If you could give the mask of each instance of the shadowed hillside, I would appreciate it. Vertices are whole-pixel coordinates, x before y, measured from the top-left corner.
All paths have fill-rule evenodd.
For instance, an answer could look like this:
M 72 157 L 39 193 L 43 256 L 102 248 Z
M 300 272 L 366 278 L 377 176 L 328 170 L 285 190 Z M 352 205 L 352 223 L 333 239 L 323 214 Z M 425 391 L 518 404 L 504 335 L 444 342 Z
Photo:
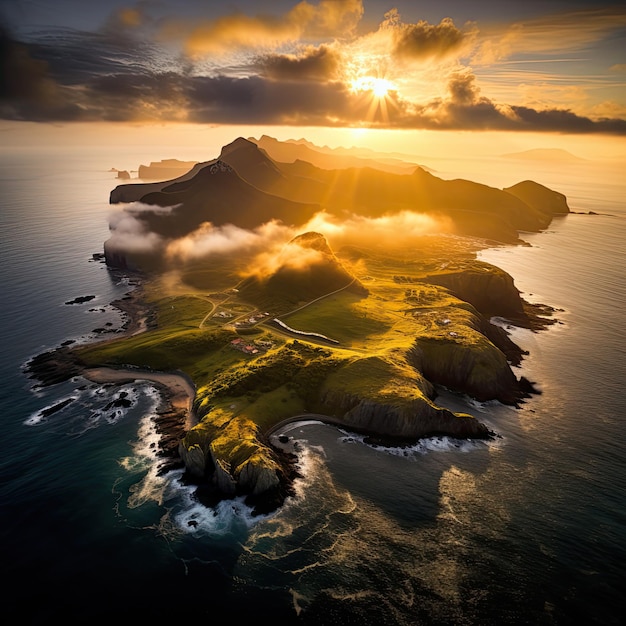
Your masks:
M 303 224 L 320 208 L 315 204 L 298 203 L 279 196 L 272 195 L 254 186 L 242 177 L 226 162 L 219 160 L 214 163 L 201 169 L 193 178 L 166 186 L 160 192 L 150 193 L 142 197 L 141 203 L 163 207 L 175 207 L 169 212 L 142 212 L 141 217 L 147 223 L 150 230 L 167 237 L 180 237 L 196 229 L 202 223 L 208 221 L 215 225 L 234 224 L 241 228 L 252 229 L 275 218 L 287 224 Z

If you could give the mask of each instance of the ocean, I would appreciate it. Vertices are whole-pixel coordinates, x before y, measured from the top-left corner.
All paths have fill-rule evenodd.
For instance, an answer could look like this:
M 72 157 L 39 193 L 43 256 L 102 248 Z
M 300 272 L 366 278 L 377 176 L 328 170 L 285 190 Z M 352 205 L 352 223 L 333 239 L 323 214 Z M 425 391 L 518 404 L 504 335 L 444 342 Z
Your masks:
M 238 625 L 243 619 L 268 618 L 279 624 L 442 625 L 621 624 L 626 611 L 626 438 L 624 434 L 626 363 L 625 302 L 626 185 L 619 175 L 601 176 L 606 170 L 588 163 L 564 168 L 517 164 L 515 171 L 475 161 L 470 169 L 442 171 L 502 187 L 529 177 L 566 194 L 573 214 L 555 219 L 547 232 L 521 234 L 528 246 L 487 248 L 479 257 L 508 271 L 527 300 L 553 306 L 559 322 L 540 332 L 510 328 L 513 339 L 529 353 L 515 372 L 535 382 L 540 391 L 519 408 L 477 402 L 441 389 L 439 401 L 452 409 L 472 412 L 499 435 L 491 442 L 470 442 L 434 437 L 405 450 L 371 447 L 350 433 L 312 421 L 288 425 L 283 432 L 300 441 L 302 477 L 295 496 L 272 516 L 254 518 L 239 499 L 209 510 L 196 502 L 176 471 L 161 477 L 153 451 L 156 435 L 152 421 L 160 391 L 149 383 L 98 385 L 79 378 L 39 390 L 23 371 L 32 356 L 68 341 L 88 341 L 122 326 L 122 316 L 108 304 L 132 288 L 122 275 L 111 273 L 97 257 L 108 234 L 109 197 L 122 151 L 126 163 L 145 163 L 161 156 L 99 147 L 0 150 L 1 360 L 2 479 L 0 489 L 5 612 L 28 624 L 77 623 L 90 619 L 143 620 L 222 619 Z

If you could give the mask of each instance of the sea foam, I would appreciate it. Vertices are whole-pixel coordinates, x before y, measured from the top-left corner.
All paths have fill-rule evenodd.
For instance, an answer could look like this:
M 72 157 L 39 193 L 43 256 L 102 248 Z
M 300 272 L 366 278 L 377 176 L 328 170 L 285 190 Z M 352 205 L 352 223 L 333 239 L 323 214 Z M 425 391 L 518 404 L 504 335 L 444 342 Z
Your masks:
M 440 436 L 424 438 L 420 439 L 413 444 L 405 446 L 387 446 L 368 443 L 365 436 L 347 432 L 338 440 L 344 443 L 349 444 L 358 443 L 380 452 L 395 456 L 410 458 L 434 452 L 452 452 L 454 451 L 466 453 L 483 447 L 488 444 L 488 440 L 473 440 L 459 439 L 448 436 Z

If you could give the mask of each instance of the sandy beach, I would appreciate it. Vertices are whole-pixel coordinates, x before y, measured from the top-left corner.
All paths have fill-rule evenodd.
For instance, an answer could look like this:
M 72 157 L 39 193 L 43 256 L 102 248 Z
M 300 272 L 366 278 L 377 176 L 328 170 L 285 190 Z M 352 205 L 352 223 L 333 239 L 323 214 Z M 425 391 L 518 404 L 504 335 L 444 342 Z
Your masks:
M 184 427 L 186 431 L 197 423 L 197 419 L 193 410 L 193 403 L 195 396 L 195 388 L 189 379 L 183 374 L 160 372 L 139 369 L 135 370 L 119 369 L 104 367 L 86 368 L 81 375 L 88 380 L 101 384 L 110 383 L 121 383 L 137 381 L 147 381 L 155 383 L 164 390 L 165 396 L 163 401 L 171 405 L 170 411 L 178 413 L 184 413 L 185 417 Z

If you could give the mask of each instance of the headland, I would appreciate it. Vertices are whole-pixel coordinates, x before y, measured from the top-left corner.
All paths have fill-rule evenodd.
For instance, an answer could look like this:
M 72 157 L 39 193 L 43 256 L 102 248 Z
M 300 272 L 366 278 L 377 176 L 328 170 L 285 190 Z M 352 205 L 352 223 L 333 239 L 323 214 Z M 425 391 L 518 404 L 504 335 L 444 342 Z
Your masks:
M 127 314 L 125 334 L 87 345 L 60 348 L 36 357 L 29 365 L 30 374 L 46 385 L 79 375 L 97 382 L 151 380 L 165 390 L 159 426 L 166 469 L 180 466 L 206 503 L 243 494 L 258 514 L 274 510 L 291 494 L 296 462 L 271 436 L 284 420 L 311 416 L 385 443 L 404 445 L 432 435 L 485 439 L 496 435 L 471 414 L 453 412 L 437 404 L 438 390 L 443 387 L 481 401 L 495 400 L 516 406 L 537 391 L 533 384 L 513 372 L 525 355 L 504 327 L 491 322 L 494 317 L 537 331 L 556 321 L 552 308 L 525 302 L 508 273 L 476 259 L 476 252 L 487 246 L 522 244 L 521 230 L 539 231 L 570 210 L 563 195 L 528 180 L 501 191 L 468 181 L 443 181 L 418 166 L 400 174 L 367 166 L 327 171 L 296 159 L 290 163 L 276 161 L 253 141 L 240 138 L 222 149 L 220 157 L 196 166 L 191 174 L 155 185 L 124 185 L 124 201 L 140 199 L 142 208 L 125 209 L 152 237 L 153 248 L 125 248 L 115 229 L 103 249 L 111 270 L 139 272 L 140 285 L 115 304 Z

